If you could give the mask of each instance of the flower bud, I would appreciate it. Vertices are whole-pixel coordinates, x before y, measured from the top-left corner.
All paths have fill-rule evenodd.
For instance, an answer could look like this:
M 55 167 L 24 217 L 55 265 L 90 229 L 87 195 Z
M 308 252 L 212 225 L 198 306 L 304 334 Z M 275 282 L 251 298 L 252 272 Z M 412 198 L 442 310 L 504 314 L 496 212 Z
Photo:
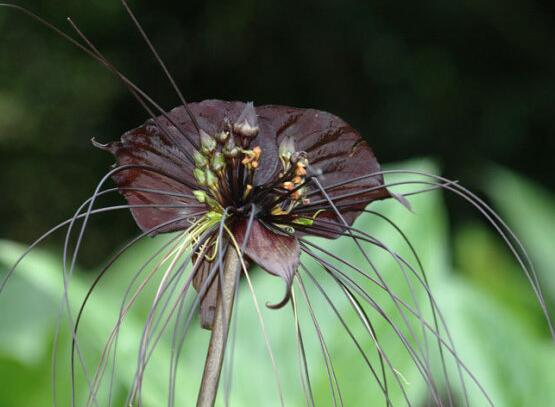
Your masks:
M 217 189 L 218 185 L 218 179 L 216 175 L 209 169 L 207 168 L 205 171 L 205 179 L 206 184 L 209 188 L 216 189 Z
M 215 139 L 206 133 L 204 130 L 200 129 L 200 135 L 201 149 L 203 153 L 208 154 L 212 153 L 215 149 L 217 144 Z
M 217 201 L 208 195 L 205 191 L 199 190 L 198 190 L 191 191 L 199 203 L 204 203 L 208 205 L 209 207 L 217 210 L 221 208 Z
M 222 151 L 223 151 L 224 156 L 228 158 L 235 158 L 239 155 L 240 151 L 239 150 L 236 146 L 233 137 L 230 137 L 226 142 Z
M 211 167 L 213 171 L 218 172 L 222 171 L 225 167 L 226 162 L 225 161 L 224 155 L 220 152 L 215 152 L 213 156 L 212 157 L 211 163 Z
M 225 143 L 229 136 L 229 132 L 225 131 L 222 131 L 217 133 L 216 132 L 215 137 L 216 141 L 221 144 Z
M 205 203 L 207 199 L 207 194 L 205 191 L 199 190 L 193 190 L 192 192 L 198 202 L 203 203 Z
M 203 170 L 199 168 L 195 168 L 193 171 L 193 173 L 194 177 L 197 182 L 197 184 L 201 186 L 205 186 L 206 184 L 206 178 L 204 170 Z
M 291 136 L 286 136 L 281 142 L 279 148 L 279 156 L 283 161 L 288 162 L 291 160 L 291 156 L 295 151 L 295 145 L 294 138 Z
M 237 120 L 233 125 L 234 132 L 241 136 L 249 138 L 253 138 L 257 135 L 259 131 L 258 122 L 257 116 L 252 101 L 246 104 L 244 109 Z
M 200 152 L 196 150 L 194 150 L 193 155 L 193 159 L 196 167 L 199 168 L 203 168 L 207 166 L 208 164 L 208 160 L 205 155 Z

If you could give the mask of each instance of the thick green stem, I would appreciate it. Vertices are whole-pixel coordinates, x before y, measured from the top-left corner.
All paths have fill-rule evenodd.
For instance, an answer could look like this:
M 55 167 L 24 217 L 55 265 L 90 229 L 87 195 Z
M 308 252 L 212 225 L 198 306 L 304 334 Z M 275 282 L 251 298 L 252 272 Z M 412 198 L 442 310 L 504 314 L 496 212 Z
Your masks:
M 230 246 L 226 253 L 224 263 L 224 280 L 221 285 L 217 301 L 210 342 L 206 358 L 204 370 L 197 401 L 197 407 L 213 407 L 216 398 L 220 376 L 222 367 L 233 306 L 236 287 L 241 270 L 241 264 L 239 256 L 235 248 Z

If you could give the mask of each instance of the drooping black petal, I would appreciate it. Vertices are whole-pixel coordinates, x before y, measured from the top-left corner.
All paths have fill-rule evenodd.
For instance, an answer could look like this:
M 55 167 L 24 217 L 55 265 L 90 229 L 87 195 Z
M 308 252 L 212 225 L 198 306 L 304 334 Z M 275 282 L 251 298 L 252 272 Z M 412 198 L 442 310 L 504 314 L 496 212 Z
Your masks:
M 217 278 L 214 279 L 207 288 L 205 288 L 204 293 L 200 299 L 200 306 L 199 313 L 201 326 L 206 329 L 212 329 L 213 322 L 217 304 L 218 284 Z M 213 264 L 207 261 L 202 261 L 199 266 L 197 271 L 193 278 L 193 287 L 199 292 L 207 280 Z
M 282 278 L 286 284 L 285 301 L 288 297 L 293 278 L 299 264 L 300 246 L 297 238 L 270 230 L 259 221 L 254 221 L 251 228 L 248 240 L 245 246 L 245 255 L 269 273 Z M 242 220 L 235 225 L 234 232 L 236 238 L 240 246 L 242 246 L 246 237 L 247 224 L 246 220 Z M 280 300 L 280 304 L 287 302 Z

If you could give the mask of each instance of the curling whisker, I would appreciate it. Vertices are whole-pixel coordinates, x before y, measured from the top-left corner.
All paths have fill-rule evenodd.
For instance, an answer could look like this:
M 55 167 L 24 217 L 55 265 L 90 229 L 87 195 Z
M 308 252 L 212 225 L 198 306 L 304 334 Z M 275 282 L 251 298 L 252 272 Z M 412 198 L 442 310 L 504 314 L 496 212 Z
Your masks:
M 330 389 L 332 397 L 333 405 L 337 407 L 337 396 L 339 399 L 339 404 L 343 407 L 343 401 L 342 396 L 331 357 L 328 350 L 326 343 L 317 320 L 312 306 L 302 280 L 301 276 L 297 273 L 297 279 L 301 292 L 302 293 L 308 308 L 322 351 L 328 376 Z
M 420 319 L 420 323 L 424 325 L 429 332 L 440 341 L 442 345 L 452 356 L 476 385 L 492 407 L 494 405 L 489 395 L 475 376 L 464 363 L 460 358 L 456 352 L 427 321 Z M 324 267 L 326 270 L 342 280 L 347 284 L 351 284 L 360 295 L 374 308 L 379 306 L 360 286 L 344 273 L 336 267 L 315 255 L 308 249 L 304 247 L 304 252 L 308 254 Z M 419 315 L 407 304 L 395 294 L 391 294 L 397 302 L 407 310 L 407 311 L 418 319 Z M 384 289 L 378 281 L 363 273 L 367 279 L 381 288 Z M 381 316 L 388 319 L 385 320 L 391 325 L 393 323 L 385 313 Z M 416 356 L 415 360 L 417 367 L 421 364 Z M 360 272 L 362 271 L 353 266 L 353 270 Z M 312 244 L 320 250 L 325 252 L 325 250 Z M 348 262 L 341 261 L 346 265 L 350 266 Z M 327 252 L 326 254 L 333 257 L 333 254 Z M 397 333 L 397 328 L 393 328 Z M 339 261 L 342 259 L 335 258 Z M 311 243 L 305 241 L 305 243 Z
M 391 401 L 387 389 L 387 380 L 384 372 L 383 375 L 383 384 L 361 346 L 336 307 L 333 302 L 323 288 L 305 266 L 301 264 L 302 270 L 307 274 L 314 285 L 315 285 L 337 317 L 360 353 L 375 379 L 385 397 L 387 406 L 391 406 Z M 380 354 L 380 361 L 383 369 L 383 361 Z

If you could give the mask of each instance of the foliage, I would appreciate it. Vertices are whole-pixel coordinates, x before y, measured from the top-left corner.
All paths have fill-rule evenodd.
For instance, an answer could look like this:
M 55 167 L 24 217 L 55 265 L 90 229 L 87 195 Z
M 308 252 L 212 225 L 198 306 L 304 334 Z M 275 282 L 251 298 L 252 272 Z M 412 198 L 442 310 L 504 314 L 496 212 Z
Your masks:
M 482 223 L 470 224 L 450 235 L 442 196 L 438 191 L 412 197 L 413 214 L 394 201 L 374 204 L 372 208 L 393 219 L 415 245 L 427 272 L 433 292 L 448 324 L 461 358 L 485 387 L 497 406 L 548 405 L 555 397 L 554 379 L 555 350 L 546 331 L 544 321 L 529 286 L 497 236 Z M 50 357 L 55 326 L 59 321 L 63 327 L 59 345 L 57 393 L 62 406 L 68 403 L 68 354 L 70 337 L 66 318 L 58 320 L 62 291 L 59 252 L 36 249 L 22 263 L 0 298 L 0 378 L 3 384 L 0 394 L 0 406 L 44 406 L 51 398 Z M 487 182 L 490 196 L 524 240 L 537 262 L 548 301 L 555 300 L 551 270 L 555 253 L 546 249 L 549 233 L 548 225 L 555 213 L 552 196 L 531 183 L 504 170 L 493 168 Z M 242 284 L 237 311 L 237 331 L 231 405 L 277 405 L 276 385 L 247 286 Z M 94 292 L 85 314 L 79 334 L 84 360 L 92 368 L 116 319 L 123 293 L 132 275 L 165 238 L 143 240 L 117 262 Z M 347 405 L 367 405 L 369 401 L 382 402 L 383 397 L 354 345 L 329 305 L 304 273 L 303 279 L 330 352 Z M 298 369 L 293 315 L 287 308 L 279 311 L 263 310 L 285 392 L 287 405 L 303 405 Z M 115 400 L 121 404 L 132 379 L 137 357 L 137 345 L 149 305 L 149 291 L 127 317 L 121 336 L 115 385 Z M 191 405 L 196 396 L 208 335 L 195 323 L 187 338 L 178 378 L 177 405 Z M 395 368 L 408 383 L 407 390 L 414 405 L 425 405 L 426 389 L 411 360 L 385 321 L 370 313 L 377 332 L 389 353 Z M 295 291 L 303 335 L 310 363 L 309 368 L 317 404 L 330 406 L 331 400 L 319 343 L 298 287 Z M 171 338 L 168 334 L 157 349 L 148 370 L 144 392 L 145 406 L 165 405 Z M 349 304 L 326 276 L 305 258 L 305 262 L 329 295 L 373 362 L 377 362 L 373 346 Z M 407 258 L 410 252 L 398 233 L 385 222 L 367 213 L 354 226 L 370 233 Z M 371 256 L 396 294 L 405 299 L 411 295 L 402 272 L 384 251 L 370 250 Z M 251 273 L 259 304 L 276 299 L 282 291 L 280 281 L 256 270 Z M 69 298 L 74 314 L 96 274 L 77 271 L 70 281 Z M 326 249 L 358 264 L 364 261 L 347 236 L 334 241 L 318 240 Z M 0 270 L 6 271 L 15 261 L 23 246 L 3 240 L 0 244 Z M 400 316 L 383 292 L 368 286 L 369 293 L 382 304 L 391 318 L 401 325 Z M 483 395 L 466 379 L 472 406 L 485 405 Z M 402 167 L 435 171 L 427 162 L 412 162 Z M 393 405 L 403 405 L 400 392 L 392 388 Z M 421 293 L 417 301 L 424 310 L 427 300 Z M 452 385 L 459 398 L 463 393 L 454 379 Z M 452 361 L 448 365 L 451 379 L 456 375 Z M 87 385 L 80 374 L 77 385 L 82 389 Z M 527 196 L 527 202 L 506 197 Z

